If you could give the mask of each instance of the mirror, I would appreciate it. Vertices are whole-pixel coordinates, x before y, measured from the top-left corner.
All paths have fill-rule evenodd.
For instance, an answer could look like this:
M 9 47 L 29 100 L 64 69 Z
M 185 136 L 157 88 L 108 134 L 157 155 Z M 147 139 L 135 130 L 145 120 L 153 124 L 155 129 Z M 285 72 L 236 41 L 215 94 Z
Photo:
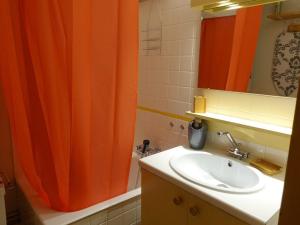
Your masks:
M 216 13 L 203 13 L 203 18 L 201 24 L 201 31 L 199 61 L 198 88 L 204 88 L 243 92 L 255 93 L 260 94 L 296 97 L 300 75 L 300 0 L 290 0 L 283 3 L 277 4 L 272 4 Z

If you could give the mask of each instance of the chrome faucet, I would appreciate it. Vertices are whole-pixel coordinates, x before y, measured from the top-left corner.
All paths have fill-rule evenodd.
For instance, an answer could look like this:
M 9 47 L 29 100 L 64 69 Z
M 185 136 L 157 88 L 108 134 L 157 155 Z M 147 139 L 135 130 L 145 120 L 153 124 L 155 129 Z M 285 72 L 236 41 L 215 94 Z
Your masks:
M 150 147 L 150 142 L 149 140 L 145 140 L 144 139 L 143 144 L 139 145 L 136 146 L 136 150 L 135 151 L 141 158 L 145 157 L 161 152 L 161 149 L 157 147 L 154 148 Z
M 241 160 L 246 159 L 249 157 L 249 153 L 248 152 L 244 152 L 240 150 L 240 144 L 238 144 L 230 133 L 226 131 L 220 131 L 216 133 L 220 136 L 221 136 L 225 135 L 229 140 L 232 145 L 232 146 L 228 151 L 229 154 L 235 158 L 237 158 Z

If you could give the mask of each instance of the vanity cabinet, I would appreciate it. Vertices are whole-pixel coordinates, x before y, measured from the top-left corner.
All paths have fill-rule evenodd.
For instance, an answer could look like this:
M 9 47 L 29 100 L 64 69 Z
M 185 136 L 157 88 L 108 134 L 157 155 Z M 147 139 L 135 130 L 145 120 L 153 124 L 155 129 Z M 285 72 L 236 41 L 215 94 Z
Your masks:
M 228 214 L 222 210 L 208 203 L 178 187 L 151 173 L 143 169 L 142 172 L 142 194 L 141 198 L 142 204 L 142 225 L 246 225 L 248 224 Z
M 186 210 L 188 206 L 187 201 L 185 201 L 182 190 L 174 185 L 172 185 L 144 170 L 142 170 L 142 195 L 141 199 L 142 211 L 142 216 L 141 220 L 143 225 L 182 225 L 186 224 L 187 212 Z

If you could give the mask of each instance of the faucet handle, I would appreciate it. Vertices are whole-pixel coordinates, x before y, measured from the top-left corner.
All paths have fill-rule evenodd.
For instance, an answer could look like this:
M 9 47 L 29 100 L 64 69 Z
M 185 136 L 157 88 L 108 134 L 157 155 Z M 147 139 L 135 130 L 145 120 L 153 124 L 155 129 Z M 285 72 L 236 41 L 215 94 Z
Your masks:
M 237 158 L 241 160 L 246 159 L 248 159 L 250 154 L 249 152 L 245 152 L 241 151 L 237 148 L 230 148 L 230 150 L 228 150 L 228 153 L 235 158 Z
M 244 152 L 243 154 L 244 156 L 243 157 L 244 159 L 248 159 L 250 155 L 250 153 L 248 152 Z

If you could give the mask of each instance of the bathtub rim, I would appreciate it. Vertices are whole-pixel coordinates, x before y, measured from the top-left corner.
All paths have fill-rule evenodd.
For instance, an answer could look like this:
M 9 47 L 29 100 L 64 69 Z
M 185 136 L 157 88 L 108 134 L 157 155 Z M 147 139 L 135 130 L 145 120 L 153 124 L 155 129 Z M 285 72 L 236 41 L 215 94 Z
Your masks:
M 61 212 L 50 209 L 47 205 L 43 203 L 41 199 L 31 187 L 25 177 L 21 179 L 17 179 L 17 183 L 20 190 L 23 194 L 37 217 L 43 225 L 68 225 L 100 212 L 117 205 L 128 200 L 132 199 L 141 195 L 141 188 L 137 188 L 102 202 L 81 210 L 73 212 Z

